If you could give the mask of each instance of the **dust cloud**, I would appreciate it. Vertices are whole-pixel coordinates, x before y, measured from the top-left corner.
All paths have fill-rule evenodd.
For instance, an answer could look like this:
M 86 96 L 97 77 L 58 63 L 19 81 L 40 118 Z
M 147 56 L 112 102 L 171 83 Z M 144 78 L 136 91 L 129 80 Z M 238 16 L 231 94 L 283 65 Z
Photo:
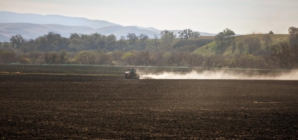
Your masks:
M 240 72 L 221 70 L 209 71 L 207 70 L 199 72 L 193 70 L 193 71 L 187 73 L 171 72 L 163 72 L 156 74 L 148 73 L 150 74 L 141 74 L 140 80 L 141 79 L 233 79 L 238 80 L 236 79 L 243 80 L 298 80 L 298 70 L 285 72 L 279 72 L 281 71 L 275 72 L 260 73 L 258 72 Z

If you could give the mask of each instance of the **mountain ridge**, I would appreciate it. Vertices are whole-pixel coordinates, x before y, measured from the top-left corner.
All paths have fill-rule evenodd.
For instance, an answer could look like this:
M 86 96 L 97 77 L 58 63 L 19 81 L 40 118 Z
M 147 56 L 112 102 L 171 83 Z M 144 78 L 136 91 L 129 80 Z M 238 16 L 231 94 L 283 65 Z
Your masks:
M 107 35 L 114 34 L 119 40 L 121 36 L 125 36 L 129 33 L 134 33 L 137 35 L 142 34 L 146 34 L 150 38 L 154 38 L 154 35 L 159 35 L 161 30 L 159 30 L 153 27 L 128 26 L 123 26 L 119 24 L 114 23 L 103 20 L 93 20 L 81 17 L 71 17 L 59 15 L 44 15 L 28 13 L 17 13 L 4 11 L 0 11 L 0 42 L 4 41 L 8 41 L 14 35 L 22 35 L 26 39 L 34 39 L 45 34 L 49 32 L 53 32 L 61 34 L 61 36 L 65 37 L 69 37 L 71 33 L 86 34 L 98 33 L 100 34 Z M 214 34 L 202 32 L 200 32 L 202 36 L 214 36 Z M 172 30 L 177 34 L 179 30 Z
M 0 23 L 24 23 L 43 24 L 59 24 L 69 26 L 86 26 L 91 27 L 96 29 L 112 25 L 120 25 L 103 20 L 93 20 L 81 17 L 71 17 L 59 15 L 45 15 L 26 13 L 17 13 L 4 11 L 0 11 Z

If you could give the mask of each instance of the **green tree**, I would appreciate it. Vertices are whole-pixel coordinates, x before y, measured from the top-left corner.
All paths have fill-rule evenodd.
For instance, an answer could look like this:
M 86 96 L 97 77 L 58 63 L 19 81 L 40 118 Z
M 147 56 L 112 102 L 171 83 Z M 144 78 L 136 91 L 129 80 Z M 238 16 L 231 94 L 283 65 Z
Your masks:
M 75 51 L 73 52 L 78 51 L 79 51 L 84 48 L 85 48 L 85 47 L 81 41 L 81 39 L 79 38 L 72 38 L 70 41 L 70 43 L 68 47 L 69 52 L 70 51 Z
M 32 61 L 35 65 L 38 61 L 39 57 L 43 56 L 42 55 L 42 53 L 38 51 L 33 51 L 35 52 L 30 52 L 28 53 L 29 57 L 31 59 L 31 63 Z
M 76 56 L 75 56 L 78 61 L 82 64 L 95 64 L 96 60 L 96 57 L 94 52 L 90 51 L 82 51 L 78 53 L 77 52 Z
M 11 42 L 13 48 L 18 49 L 20 48 L 23 43 L 25 43 L 25 39 L 20 35 L 14 35 L 16 36 L 12 36 L 10 39 L 10 43 Z
M 272 31 L 270 31 L 269 34 L 272 35 L 275 33 Z
M 95 55 L 95 62 L 93 63 L 100 64 L 107 64 L 111 65 L 112 61 L 111 58 L 112 60 L 112 56 L 110 52 L 108 53 L 103 52 L 105 51 L 100 51 L 100 50 L 96 52 Z
M 93 38 L 90 38 L 93 39 L 94 37 L 95 42 L 94 40 L 94 47 L 89 49 L 90 50 L 96 50 L 98 49 L 108 51 L 113 50 L 116 43 L 116 36 L 112 34 L 107 36 L 99 34 L 95 34 L 97 35 L 95 37 L 93 34 Z
M 223 32 L 225 38 L 229 38 L 228 39 L 235 35 L 234 31 L 233 31 L 230 29 L 226 28 Z
M 122 62 L 123 60 L 124 65 L 128 65 L 126 64 L 131 65 L 133 64 L 134 57 L 134 53 L 132 52 L 126 52 L 126 54 L 125 52 L 121 58 Z
M 162 31 L 161 30 L 160 36 L 161 34 L 161 39 L 159 40 L 161 40 L 159 44 L 159 48 L 157 49 L 166 50 L 170 50 L 172 47 L 174 39 L 175 41 L 176 36 L 173 32 L 166 30 Z
M 68 38 L 67 40 L 62 38 L 60 34 L 55 33 L 51 32 L 49 32 L 49 33 L 43 36 L 39 37 L 35 40 L 36 44 L 36 46 L 34 46 L 38 49 L 36 50 L 48 52 L 51 51 L 59 51 L 59 50 L 67 48 L 68 44 L 69 46 Z
M 67 60 L 67 51 L 65 50 L 61 50 L 59 53 L 59 63 L 61 64 L 65 64 L 65 63 Z
M 44 59 L 45 63 L 49 64 L 53 64 L 57 63 L 58 54 L 55 52 L 45 52 L 44 55 Z
M 49 45 L 48 44 L 47 38 L 45 36 L 42 36 L 38 37 L 35 41 L 36 45 L 35 46 L 36 50 L 41 51 L 48 51 L 52 50 L 52 46 L 51 48 L 48 48 Z
M 116 41 L 116 36 L 112 34 L 106 37 L 108 38 L 106 39 L 107 41 L 106 40 L 107 44 L 106 47 L 107 45 L 107 49 L 105 50 L 112 51 L 116 49 L 116 43 L 117 39 Z
M 224 42 L 225 36 L 223 32 L 219 32 L 221 33 L 218 33 L 215 37 L 216 42 L 218 42 L 222 44 Z
M 126 36 L 121 36 L 120 40 L 118 41 L 117 42 L 117 50 L 125 50 L 127 47 L 127 43 L 125 37 Z
M 226 29 L 221 32 L 220 32 L 215 36 L 215 40 L 217 44 L 216 51 L 217 54 L 222 54 L 231 43 L 232 43 L 232 44 L 235 50 L 235 47 L 236 49 L 234 42 L 234 38 L 232 37 L 236 34 L 233 31 L 227 28 Z
M 191 38 L 199 38 L 200 37 L 200 33 L 198 32 L 193 32 Z
M 290 35 L 291 34 L 295 34 L 298 30 L 297 28 L 293 27 L 289 27 L 288 31 Z
M 272 52 L 271 57 L 275 62 L 279 63 L 281 69 L 282 68 L 296 68 L 298 67 L 298 63 L 297 58 L 298 60 L 298 45 L 295 45 L 295 47 L 291 47 L 287 42 L 283 42 L 273 46 L 272 48 Z
M 76 33 L 72 33 L 69 38 L 71 40 L 77 38 L 75 39 L 80 39 L 80 35 Z
M 2 47 L 3 49 L 7 49 L 11 47 L 11 43 L 9 42 L 4 42 L 3 44 L 2 42 Z
M 165 43 L 172 43 L 176 37 L 176 36 L 173 32 L 166 30 L 160 32 L 161 37 L 161 41 L 163 41 Z
M 149 65 L 150 57 L 150 53 L 147 51 L 139 51 L 135 53 L 134 58 L 135 56 L 135 62 L 134 60 L 135 64 L 136 65 L 144 65 L 148 66 Z
M 138 49 L 143 50 L 146 48 L 146 41 L 150 38 L 145 34 L 140 34 L 139 37 L 140 42 L 139 46 L 140 48 Z
M 226 29 L 222 31 L 224 32 L 219 32 L 215 37 L 215 39 L 216 41 L 221 43 L 221 45 L 224 41 L 228 42 L 231 41 L 232 36 L 236 35 L 235 34 L 234 31 L 231 30 L 231 29 L 226 28 Z
M 47 45 L 49 45 L 45 47 L 49 48 L 49 52 L 50 51 L 57 50 L 55 51 L 61 50 L 61 48 L 65 47 L 63 46 L 62 45 L 62 39 L 61 35 L 56 33 L 50 32 L 46 35 L 45 36 L 47 39 Z
M 290 46 L 297 46 L 298 44 L 298 28 L 293 27 L 289 27 L 289 29 L 288 30 L 290 35 L 289 36 L 289 42 Z
M 15 55 L 16 55 L 13 51 L 5 50 L 0 50 L 0 63 L 5 63 L 3 64 L 11 63 L 15 61 Z
M 192 37 L 193 35 L 193 31 L 190 29 L 184 29 L 184 30 L 179 32 L 179 38 L 184 39 L 186 39 L 187 41 L 187 39 Z
M 158 40 L 158 35 L 154 35 L 154 44 L 156 51 L 159 43 Z
M 128 32 L 127 37 L 129 41 L 130 45 L 134 45 L 135 43 L 138 39 L 138 38 L 135 33 L 129 33 Z

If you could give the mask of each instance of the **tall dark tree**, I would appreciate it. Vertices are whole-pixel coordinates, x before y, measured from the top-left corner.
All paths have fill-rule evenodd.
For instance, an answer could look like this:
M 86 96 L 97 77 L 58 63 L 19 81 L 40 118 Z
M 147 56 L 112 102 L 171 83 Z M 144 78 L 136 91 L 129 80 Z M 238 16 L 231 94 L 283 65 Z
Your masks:
M 25 43 L 25 39 L 20 35 L 14 35 L 16 36 L 12 36 L 10 39 L 10 43 L 11 42 L 13 48 L 18 49 L 20 48 L 23 43 Z
M 71 40 L 75 38 L 78 39 L 80 38 L 80 35 L 76 33 L 72 33 L 69 38 Z
M 290 35 L 289 36 L 289 40 L 290 46 L 297 46 L 298 44 L 298 28 L 293 27 L 289 27 L 289 29 L 288 30 Z
M 223 32 L 225 38 L 230 38 L 235 35 L 234 31 L 233 31 L 230 29 L 226 28 Z
M 293 27 L 289 27 L 288 31 L 290 35 L 291 34 L 295 34 L 298 30 L 297 28 Z
M 49 33 L 36 39 L 37 46 L 36 44 L 36 46 L 38 50 L 43 51 L 58 51 L 64 48 L 67 48 L 68 44 L 69 43 L 63 43 L 63 39 L 60 34 L 55 33 L 51 32 L 49 32 Z
M 126 47 L 127 49 L 127 44 L 125 38 L 125 36 L 121 36 L 120 40 L 118 41 L 117 42 L 117 50 L 125 50 Z
M 176 35 L 171 31 L 165 30 L 160 32 L 161 38 L 161 40 L 165 43 L 169 43 L 173 42 L 176 37 Z
M 139 38 L 141 41 L 145 41 L 149 39 L 149 37 L 145 34 L 141 34 L 140 33 Z
M 279 63 L 281 69 L 282 68 L 297 68 L 298 66 L 298 60 L 297 62 L 298 56 L 298 45 L 294 45 L 296 46 L 294 47 L 289 46 L 289 44 L 285 42 L 283 42 L 273 46 L 272 51 L 271 57 L 278 63 Z
M 158 43 L 158 35 L 154 35 L 154 43 L 155 49 L 157 49 Z
M 116 43 L 117 39 L 116 41 L 116 36 L 112 34 L 110 35 L 108 35 L 106 41 L 107 39 L 106 43 L 107 41 L 107 49 L 108 51 L 112 51 L 116 49 Z
M 50 45 L 54 47 L 54 48 L 58 48 L 62 46 L 59 45 L 61 45 L 61 41 L 62 39 L 61 35 L 53 32 L 50 32 L 46 35 L 44 36 L 46 37 L 49 44 Z
M 87 37 L 83 40 L 88 44 L 85 45 L 88 49 L 89 50 L 106 49 L 106 41 L 106 36 L 102 35 L 98 33 L 95 33 L 91 34 L 91 36 L 85 36 Z M 105 43 L 103 43 L 101 42 L 105 42 Z
M 218 42 L 223 43 L 225 38 L 225 36 L 223 32 L 219 32 L 221 33 L 218 33 L 215 37 L 216 42 Z
M 272 31 L 270 31 L 269 34 L 272 35 L 275 33 Z
M 219 33 L 215 36 L 215 40 L 222 43 L 227 40 L 230 40 L 232 36 L 236 35 L 235 34 L 234 31 L 233 31 L 230 29 L 226 28 L 226 29 Z
M 61 50 L 59 53 L 59 62 L 60 64 L 64 64 L 66 62 L 67 58 L 67 51 L 65 50 Z
M 24 42 L 20 47 L 19 49 L 23 51 L 25 53 L 30 52 L 28 51 L 33 51 L 34 49 L 33 45 L 34 47 L 35 45 L 35 41 L 33 39 L 29 39 L 29 40 Z
M 128 32 L 127 37 L 130 43 L 130 45 L 134 45 L 135 43 L 138 39 L 138 38 L 135 33 L 129 33 Z
M 146 41 L 150 38 L 145 34 L 140 34 L 139 37 L 140 43 L 139 44 L 139 48 L 140 50 L 144 50 L 146 47 Z
M 186 40 L 192 37 L 193 35 L 193 31 L 190 29 L 186 29 L 184 30 L 179 32 L 179 37 L 182 39 L 186 39 Z

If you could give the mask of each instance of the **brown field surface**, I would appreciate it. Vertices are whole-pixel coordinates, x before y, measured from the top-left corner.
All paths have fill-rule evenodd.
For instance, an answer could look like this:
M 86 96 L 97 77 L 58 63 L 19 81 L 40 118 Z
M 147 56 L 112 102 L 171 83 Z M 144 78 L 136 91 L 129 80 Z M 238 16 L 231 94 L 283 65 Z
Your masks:
M 125 80 L 119 76 L 70 75 L 6 74 L 0 76 L 0 139 L 117 139 L 164 139 L 168 138 L 187 139 L 283 139 L 298 139 L 298 81 L 273 81 L 251 80 Z

